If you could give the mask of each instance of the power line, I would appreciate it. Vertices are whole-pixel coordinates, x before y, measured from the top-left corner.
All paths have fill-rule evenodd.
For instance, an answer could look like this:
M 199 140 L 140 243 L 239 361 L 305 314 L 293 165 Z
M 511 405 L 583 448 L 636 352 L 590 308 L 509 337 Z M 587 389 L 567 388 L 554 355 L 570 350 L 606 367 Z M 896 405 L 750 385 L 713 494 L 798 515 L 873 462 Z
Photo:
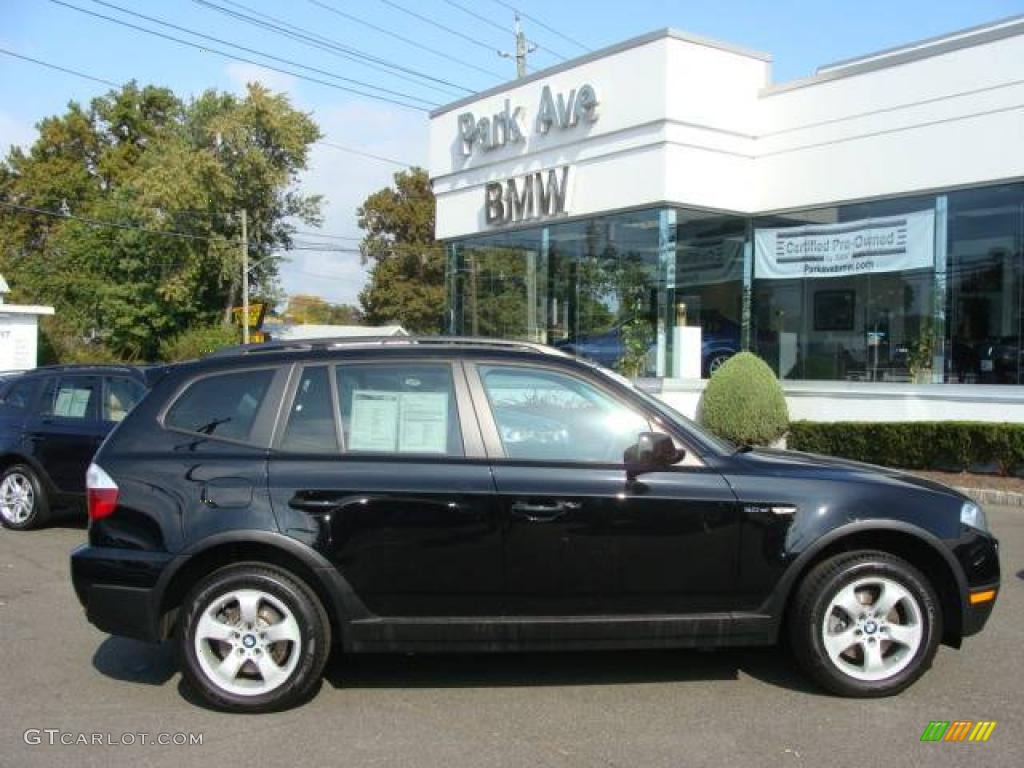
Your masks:
M 383 3 L 399 11 L 430 25 L 447 32 L 452 35 L 460 38 L 489 52 L 494 53 L 494 48 L 462 32 L 405 7 L 391 0 L 379 0 Z
M 423 107 L 365 91 L 332 83 L 269 64 L 222 51 L 215 48 L 206 48 L 205 50 L 229 59 L 251 64 L 338 90 L 393 104 L 422 112 L 429 111 Z M 142 27 L 123 20 L 85 9 L 60 0 L 50 0 L 50 2 L 99 18 L 192 48 L 197 48 L 196 44 L 164 33 Z M 361 83 L 367 87 L 379 90 L 384 90 L 367 83 Z M 199 33 L 189 33 L 199 37 L 208 37 Z M 267 54 L 258 53 L 258 55 L 275 58 Z
M 314 72 L 346 82 L 374 89 L 393 96 L 420 102 L 432 107 L 435 103 L 407 93 L 392 90 L 363 81 L 343 76 L 330 71 L 317 68 L 271 54 L 186 28 L 181 26 L 158 18 L 135 12 L 104 0 L 92 0 L 92 2 L 159 25 L 180 31 L 193 36 L 210 40 L 223 45 L 227 45 L 257 55 Z
M 454 0 L 444 0 L 447 4 L 452 6 L 500 31 L 504 34 L 508 34 L 508 30 L 502 25 Z M 567 57 L 555 51 L 537 43 L 534 43 L 538 49 L 546 52 L 562 61 L 567 60 Z
M 386 60 L 349 46 L 343 45 L 332 39 L 295 25 L 232 0 L 222 0 L 228 4 L 249 12 L 252 16 L 241 13 L 205 0 L 192 0 L 196 3 L 218 12 L 277 33 L 345 59 L 408 81 L 420 86 L 425 86 L 449 95 L 460 95 L 464 92 L 472 93 L 473 89 Z M 415 80 L 406 75 L 410 75 L 420 80 Z M 430 85 L 431 81 L 440 85 Z
M 4 54 L 37 64 L 41 66 L 56 70 L 79 77 L 117 88 L 122 87 L 118 83 L 89 75 L 76 70 L 49 63 L 8 50 L 0 48 L 0 53 Z
M 372 23 L 346 12 L 340 10 L 319 0 L 307 0 L 312 4 L 337 15 L 350 20 L 399 40 L 407 44 L 426 51 L 493 77 L 503 79 L 503 75 L 493 71 L 455 57 L 447 53 L 425 45 L 417 41 L 401 35 L 381 26 Z
M 585 45 L 552 27 L 537 18 L 526 13 L 509 3 L 502 0 L 491 0 L 495 3 L 520 14 L 524 18 L 528 19 L 546 30 L 568 42 L 580 48 L 585 52 L 589 52 L 592 49 Z
M 358 155 L 399 166 L 409 168 L 417 167 L 412 164 L 391 158 L 367 152 L 331 142 L 320 140 L 315 143 L 336 149 L 342 151 Z
M 46 216 L 53 218 L 72 220 L 91 226 L 105 227 L 197 241 L 212 242 L 217 241 L 229 246 L 236 241 L 229 238 L 205 236 L 171 230 L 157 230 L 137 225 L 98 219 L 63 212 L 0 201 L 0 206 L 21 212 Z M 307 250 L 311 251 L 361 253 L 357 248 L 330 243 L 300 242 L 289 248 L 274 248 L 275 251 Z M 306 234 L 318 237 L 348 240 L 362 240 L 359 238 L 328 234 L 296 231 L 290 234 Z M 250 247 L 257 248 L 259 243 L 253 242 Z
M 92 226 L 100 226 L 135 231 L 184 239 L 206 241 L 219 241 L 227 244 L 233 242 L 226 238 L 218 238 L 168 230 L 157 230 L 119 222 L 105 221 L 62 212 L 26 206 L 0 201 L 0 206 L 19 211 L 57 218 L 74 220 Z

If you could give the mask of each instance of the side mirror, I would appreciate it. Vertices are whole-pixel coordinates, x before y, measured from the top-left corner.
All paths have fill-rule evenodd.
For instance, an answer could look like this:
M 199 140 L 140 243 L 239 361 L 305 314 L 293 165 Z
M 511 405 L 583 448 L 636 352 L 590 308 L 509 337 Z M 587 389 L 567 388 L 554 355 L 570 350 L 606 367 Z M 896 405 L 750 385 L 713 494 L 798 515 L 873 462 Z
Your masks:
M 625 465 L 628 483 L 633 483 L 638 475 L 672 466 L 682 457 L 683 452 L 677 449 L 671 437 L 665 434 L 652 432 L 643 432 L 638 435 L 638 441 L 624 452 L 623 460 Z

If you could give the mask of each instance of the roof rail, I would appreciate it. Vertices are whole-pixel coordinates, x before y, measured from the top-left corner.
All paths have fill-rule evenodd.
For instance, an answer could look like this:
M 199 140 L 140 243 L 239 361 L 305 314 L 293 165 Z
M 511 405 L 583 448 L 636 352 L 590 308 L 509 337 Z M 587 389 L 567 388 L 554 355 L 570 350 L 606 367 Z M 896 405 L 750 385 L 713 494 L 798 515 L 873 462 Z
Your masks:
M 294 351 L 306 351 L 338 349 L 423 346 L 440 347 L 469 347 L 503 349 L 515 349 L 550 355 L 569 356 L 556 348 L 536 342 L 461 336 L 411 336 L 385 336 L 343 337 L 273 341 L 264 343 L 227 347 L 213 353 L 207 357 L 224 357 Z
M 56 364 L 39 366 L 24 372 L 30 372 L 43 371 L 50 372 L 75 371 L 84 369 L 97 368 L 117 369 L 121 370 L 132 371 L 139 370 L 141 366 L 123 363 L 81 363 L 77 364 Z

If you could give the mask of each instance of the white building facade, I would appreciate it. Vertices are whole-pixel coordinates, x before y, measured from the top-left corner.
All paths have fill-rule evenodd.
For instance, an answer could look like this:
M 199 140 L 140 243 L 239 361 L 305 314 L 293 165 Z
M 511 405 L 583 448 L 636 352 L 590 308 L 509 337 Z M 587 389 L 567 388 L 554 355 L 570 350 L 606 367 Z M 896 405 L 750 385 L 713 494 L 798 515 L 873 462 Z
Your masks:
M 662 380 L 665 396 L 689 408 L 706 377 L 736 350 L 751 349 L 773 366 L 793 398 L 826 403 L 807 415 L 828 418 L 830 407 L 849 418 L 873 417 L 872 396 L 893 400 L 896 418 L 950 418 L 951 402 L 977 418 L 1005 418 L 1024 403 L 1024 202 L 1024 16 L 827 66 L 806 80 L 774 84 L 768 55 L 668 30 L 633 39 L 444 107 L 432 114 L 429 164 L 437 201 L 437 235 L 449 249 L 449 332 L 529 339 L 564 347 L 629 372 Z

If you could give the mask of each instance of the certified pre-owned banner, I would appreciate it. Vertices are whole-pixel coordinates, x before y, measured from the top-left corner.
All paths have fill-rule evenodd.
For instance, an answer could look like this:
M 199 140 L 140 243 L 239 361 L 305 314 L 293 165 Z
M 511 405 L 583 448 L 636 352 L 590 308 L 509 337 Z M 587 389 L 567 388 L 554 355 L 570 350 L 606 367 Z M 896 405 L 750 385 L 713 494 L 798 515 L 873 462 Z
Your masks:
M 755 279 L 782 279 L 806 277 L 835 277 L 871 273 L 912 270 L 932 267 L 934 262 L 934 211 L 930 210 L 896 216 L 864 219 L 834 224 L 755 230 Z

